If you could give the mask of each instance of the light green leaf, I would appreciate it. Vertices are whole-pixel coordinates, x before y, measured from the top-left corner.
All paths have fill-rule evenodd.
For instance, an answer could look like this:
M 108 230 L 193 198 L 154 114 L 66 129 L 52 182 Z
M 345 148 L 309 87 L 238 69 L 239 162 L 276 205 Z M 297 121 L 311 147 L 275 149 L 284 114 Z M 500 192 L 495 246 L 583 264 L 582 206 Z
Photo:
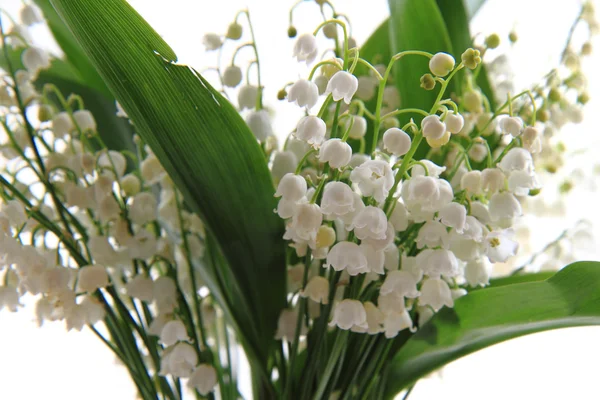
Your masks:
M 150 146 L 185 197 L 187 204 L 201 215 L 222 251 L 227 262 L 219 262 L 202 269 L 203 276 L 214 292 L 227 298 L 224 310 L 229 310 L 241 333 L 251 362 L 266 364 L 268 349 L 272 343 L 278 315 L 285 302 L 285 265 L 282 221 L 274 214 L 274 189 L 264 156 L 257 142 L 235 109 L 193 69 L 174 63 L 175 55 L 172 50 L 148 24 L 123 0 L 106 0 L 101 2 L 85 0 L 51 0 L 54 6 L 83 48 L 93 64 L 132 120 L 138 132 Z
M 474 291 L 456 301 L 453 308 L 444 308 L 438 313 L 403 345 L 391 362 L 390 375 L 386 392 L 390 398 L 420 378 L 454 360 L 488 346 L 513 338 L 536 332 L 559 328 L 600 324 L 600 262 L 577 262 L 560 271 L 548 280 L 516 284 Z

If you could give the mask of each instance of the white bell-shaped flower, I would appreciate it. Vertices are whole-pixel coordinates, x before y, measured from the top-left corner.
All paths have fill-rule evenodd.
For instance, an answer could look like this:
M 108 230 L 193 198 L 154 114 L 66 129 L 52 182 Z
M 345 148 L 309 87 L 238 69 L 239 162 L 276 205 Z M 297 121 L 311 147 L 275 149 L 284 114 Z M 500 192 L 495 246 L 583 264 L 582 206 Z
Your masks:
M 477 194 L 481 192 L 482 188 L 482 177 L 481 171 L 474 170 L 466 172 L 461 178 L 460 183 L 461 189 L 467 191 L 471 194 Z
M 405 302 L 404 297 L 397 293 L 393 292 L 390 292 L 386 294 L 379 294 L 377 301 L 379 309 L 385 314 L 401 311 L 401 310 L 405 309 Z
M 122 178 L 120 182 L 120 186 L 126 196 L 129 197 L 135 196 L 141 189 L 141 184 L 140 180 L 136 175 L 132 174 L 127 174 Z
M 507 173 L 514 171 L 523 171 L 527 173 L 533 173 L 534 169 L 533 159 L 530 152 L 525 149 L 516 147 L 509 150 L 498 164 L 498 167 L 503 171 Z
M 323 95 L 325 93 L 326 89 L 329 79 L 324 75 L 320 75 L 315 78 L 314 77 L 314 82 L 317 86 L 319 95 Z
M 330 250 L 327 256 L 325 267 L 331 267 L 336 271 L 341 271 L 346 270 L 352 276 L 356 275 L 360 273 L 365 273 L 369 272 L 367 260 L 361 248 L 357 244 L 352 242 L 342 241 L 334 245 Z
M 251 85 L 244 85 L 239 89 L 238 96 L 238 105 L 241 110 L 247 109 L 251 109 L 255 108 L 257 102 L 258 92 L 258 87 Z
M 29 47 L 23 51 L 21 58 L 23 65 L 31 75 L 36 75 L 39 70 L 49 68 L 50 66 L 50 58 L 48 53 L 44 50 L 40 48 L 36 47 Z
M 366 317 L 368 328 L 360 327 L 356 325 L 351 328 L 351 331 L 361 333 L 367 333 L 373 335 L 379 333 L 383 331 L 383 327 L 384 315 L 372 302 L 365 302 L 363 305 L 366 312 Z
M 452 231 L 449 236 L 449 250 L 455 255 L 457 259 L 464 261 L 469 261 L 482 256 L 483 250 L 483 246 L 481 242 L 477 242 L 464 236 L 460 234 L 455 231 Z
M 446 125 L 447 130 L 453 134 L 457 134 L 462 131 L 465 123 L 464 117 L 460 113 L 455 114 L 451 109 L 446 115 L 446 117 L 444 121 Z
M 542 147 L 541 135 L 538 128 L 531 126 L 525 128 L 521 137 L 523 142 L 523 147 L 533 154 L 541 153 Z
M 515 255 L 520 244 L 512 239 L 513 234 L 512 230 L 502 230 L 500 231 L 493 231 L 488 234 L 485 240 L 486 250 L 486 254 L 492 263 L 501 262 L 505 262 L 509 258 Z
M 541 186 L 535 174 L 531 174 L 524 171 L 512 171 L 508 178 L 508 190 L 518 196 L 524 196 L 528 194 L 530 190 L 537 189 Z
M 520 135 L 523 129 L 523 120 L 519 116 L 515 117 L 506 117 L 501 120 L 499 124 L 500 128 L 503 133 L 513 135 L 511 136 L 516 137 Z
M 154 298 L 153 286 L 153 282 L 151 278 L 141 275 L 137 275 L 128 282 L 125 287 L 127 295 L 131 297 L 136 298 L 142 301 L 151 302 Z
M 394 155 L 399 157 L 405 155 L 410 150 L 411 144 L 411 139 L 409 135 L 404 131 L 396 127 L 386 130 L 383 136 L 383 140 L 384 148 L 388 151 Z
M 199 364 L 194 370 L 190 376 L 187 385 L 190 389 L 194 389 L 204 396 L 213 391 L 218 381 L 217 377 L 217 373 L 214 367 L 208 364 Z
M 415 217 L 415 213 L 420 211 L 426 213 L 437 212 L 445 205 L 451 202 L 454 196 L 450 183 L 443 179 L 438 179 L 428 176 L 417 176 L 405 182 L 402 188 L 402 197 L 413 218 Z
M 304 241 L 312 241 L 316 240 L 316 235 L 321 225 L 323 219 L 323 215 L 318 205 L 307 202 L 299 202 L 296 207 L 292 219 L 291 225 L 289 225 L 284 236 L 284 239 L 291 239 L 297 242 Z
M 377 249 L 370 244 L 366 240 L 359 246 L 363 252 L 367 261 L 367 265 L 369 272 L 381 275 L 385 274 L 384 265 L 385 257 L 384 253 L 382 249 Z
M 339 218 L 343 223 L 346 227 L 351 225 L 353 220 L 356 215 L 362 211 L 365 207 L 365 206 L 359 193 L 353 192 L 353 200 L 354 198 L 353 206 L 353 210 L 345 214 L 339 216 Z M 345 234 L 347 229 L 344 229 Z
M 327 225 L 322 225 L 317 232 L 315 243 L 317 249 L 322 248 L 328 248 L 334 244 L 336 240 L 336 233 L 335 229 Z
M 271 173 L 273 177 L 273 181 L 277 184 L 286 174 L 291 173 L 295 173 L 296 168 L 298 164 L 298 159 L 294 152 L 289 151 L 286 150 L 282 151 L 276 151 L 273 160 L 271 168 Z
M 52 128 L 53 132 L 56 137 L 63 137 L 71 133 L 75 128 L 71 117 L 68 113 L 64 112 L 60 112 L 55 115 L 52 120 Z
M 369 160 L 354 169 L 350 175 L 350 180 L 355 184 L 357 184 L 363 196 L 368 197 L 372 196 L 379 203 L 383 202 L 387 197 L 391 188 L 394 184 L 394 174 L 390 166 L 386 161 L 380 160 Z
M 107 152 L 103 152 L 98 156 L 97 163 L 98 167 L 112 171 L 114 170 L 118 178 L 122 177 L 125 173 L 127 166 L 127 161 L 124 155 L 117 151 L 110 150 Z
M 222 46 L 223 42 L 222 38 L 218 35 L 213 33 L 208 33 L 203 36 L 202 42 L 205 47 L 207 51 L 213 51 L 218 49 Z
M 358 81 L 355 76 L 346 71 L 337 71 L 329 81 L 326 90 L 326 94 L 331 93 L 334 101 L 338 101 L 344 99 L 345 104 L 350 104 L 351 100 L 358 88 Z
M 477 129 L 480 131 L 483 136 L 488 136 L 494 133 L 496 129 L 497 123 L 497 119 L 491 119 L 495 115 L 490 112 L 485 112 L 487 113 L 482 113 L 477 116 L 476 125 Z
M 484 144 L 480 143 L 474 143 L 471 148 L 468 152 L 468 155 L 471 160 L 477 162 L 481 162 L 487 158 L 488 152 L 487 148 Z
M 341 168 L 345 166 L 350 162 L 352 155 L 352 148 L 345 142 L 338 138 L 334 138 L 325 141 L 321 146 L 318 158 L 321 163 L 328 162 L 331 168 Z
M 305 107 L 309 109 L 313 107 L 317 103 L 319 96 L 318 86 L 314 83 L 305 79 L 299 79 L 289 88 L 287 96 L 288 102 L 294 102 L 300 107 Z
M 430 71 L 436 76 L 443 77 L 449 74 L 453 70 L 455 63 L 454 57 L 449 54 L 441 52 L 438 52 L 430 59 L 429 64 Z
M 408 329 L 412 332 L 416 330 L 413 325 L 413 322 L 407 310 L 403 309 L 398 311 L 385 314 L 384 322 L 383 323 L 384 327 L 385 337 L 389 339 L 396 337 L 401 330 Z
M 139 225 L 143 225 L 156 219 L 157 215 L 157 208 L 158 206 L 157 201 L 154 195 L 148 192 L 142 192 L 134 196 L 133 201 L 129 209 L 128 217 L 130 217 L 131 221 Z
M 395 230 L 392 224 L 388 220 L 387 226 L 384 237 L 381 239 L 377 239 L 366 237 L 361 243 L 367 243 L 377 250 L 384 250 L 388 245 L 394 241 L 395 237 Z
M 300 200 L 306 195 L 307 191 L 307 184 L 305 178 L 301 176 L 291 173 L 286 174 L 280 181 L 274 196 L 277 197 L 281 197 L 286 200 L 295 202 Z
M 394 270 L 387 273 L 386 278 L 380 289 L 380 293 L 384 295 L 391 293 L 395 293 L 400 296 L 408 298 L 417 298 L 420 294 L 417 288 L 418 281 L 416 276 L 405 270 Z
M 271 123 L 270 118 L 267 111 L 263 109 L 264 110 L 253 111 L 249 113 L 246 119 L 246 122 L 251 131 L 260 142 L 265 141 L 268 137 L 273 135 Z
M 172 278 L 165 276 L 161 276 L 153 282 L 153 297 L 160 312 L 168 313 L 173 311 L 177 304 L 177 288 L 175 283 Z
M 179 378 L 185 378 L 190 377 L 194 368 L 198 362 L 198 357 L 194 348 L 189 344 L 185 342 L 180 342 L 174 345 L 166 355 L 163 355 L 163 359 L 161 361 L 161 366 L 159 374 L 163 376 L 169 374 Z
M 356 116 L 352 116 L 348 118 L 344 124 L 344 130 L 349 130 L 349 138 L 359 140 L 365 136 L 367 129 L 367 122 L 364 117 Z
M 441 223 L 437 221 L 427 221 L 420 229 L 415 242 L 418 248 L 420 249 L 426 246 L 430 248 L 441 247 L 448 248 L 448 244 L 449 236 L 446 227 Z
M 467 262 L 465 268 L 464 275 L 467 282 L 471 287 L 475 287 L 479 286 L 483 287 L 489 285 L 489 280 L 491 276 L 492 271 L 492 267 L 490 263 L 484 258 L 478 258 Z
M 439 116 L 435 114 L 427 116 L 422 120 L 421 125 L 422 133 L 425 138 L 434 139 L 440 139 L 446 133 L 447 129 L 445 123 L 441 121 Z
M 357 238 L 361 240 L 370 239 L 380 240 L 385 238 L 387 227 L 387 218 L 382 209 L 372 206 L 367 206 L 354 217 L 352 224 L 348 229 L 353 230 Z
M 294 342 L 298 318 L 298 311 L 294 309 L 285 309 L 282 310 L 278 320 L 278 324 L 276 333 L 275 338 L 279 340 L 285 340 L 289 342 Z M 307 331 L 306 325 L 302 324 L 300 332 L 300 336 L 306 335 Z
M 324 304 L 328 304 L 329 288 L 329 283 L 328 279 L 322 276 L 313 276 L 308 282 L 305 288 L 300 292 L 300 296 L 305 298 L 309 298 L 314 301 L 318 303 Z
M 486 168 L 481 173 L 481 185 L 483 190 L 489 193 L 495 193 L 503 189 L 505 184 L 505 176 L 502 171 L 496 168 Z
M 465 227 L 467 211 L 464 205 L 455 202 L 451 202 L 443 206 L 439 211 L 439 217 L 441 223 L 448 227 L 454 228 L 458 233 L 462 233 Z
M 173 345 L 179 341 L 189 341 L 186 328 L 182 321 L 178 320 L 172 320 L 165 324 L 161 331 L 160 338 L 161 341 L 164 345 L 169 346 Z
M 398 247 L 394 243 L 390 243 L 384 250 L 384 266 L 386 270 L 391 271 L 397 270 L 399 266 L 400 260 L 400 253 Z
M 355 200 L 355 194 L 347 184 L 337 181 L 327 182 L 324 188 L 321 203 L 321 210 L 327 219 L 333 219 L 337 217 L 341 217 L 355 210 L 354 206 Z
M 486 205 L 485 205 L 480 202 L 472 202 L 471 205 L 471 215 L 478 219 L 480 222 L 484 224 L 488 224 L 492 222 L 491 216 L 488 209 Z
M 496 193 L 490 198 L 489 205 L 489 210 L 492 220 L 496 221 L 513 218 L 522 215 L 522 208 L 520 203 L 511 192 L 501 192 L 500 193 Z
M 332 320 L 329 324 L 329 326 L 336 326 L 344 330 L 348 330 L 354 327 L 368 329 L 367 316 L 365 308 L 361 302 L 357 300 L 345 299 L 335 306 Z
M 427 249 L 418 254 L 416 258 L 416 262 L 427 276 L 435 278 L 442 276 L 450 278 L 458 275 L 460 271 L 458 261 L 455 255 L 451 251 L 444 249 L 434 249 L 436 250 Z
M 466 218 L 465 227 L 462 235 L 467 239 L 473 240 L 477 242 L 481 242 L 483 240 L 484 232 L 485 231 L 487 235 L 486 227 L 475 217 L 469 214 Z
M 82 132 L 95 132 L 97 129 L 97 125 L 92 113 L 88 110 L 78 110 L 73 113 L 73 118 L 79 128 Z
M 299 36 L 295 44 L 293 51 L 293 56 L 297 58 L 298 62 L 304 61 L 308 64 L 310 64 L 316 59 L 318 52 L 317 42 L 315 36 L 308 33 L 306 33 Z
M 454 303 L 450 289 L 447 283 L 443 280 L 439 278 L 430 278 L 424 282 L 421 288 L 421 294 L 419 298 L 419 304 L 422 306 L 430 306 L 436 312 L 444 306 L 453 307 Z
M 408 226 L 409 222 L 409 214 L 404 204 L 399 200 L 398 200 L 390 216 L 389 220 L 392 224 L 397 232 L 402 232 L 406 230 Z
M 27 4 L 21 9 L 20 16 L 21 20 L 24 25 L 29 26 L 35 25 L 35 24 L 44 22 L 44 18 L 43 14 L 41 10 L 37 5 L 33 4 Z
M 224 86 L 228 87 L 233 88 L 237 87 L 240 83 L 242 79 L 242 71 L 237 65 L 231 65 L 224 69 L 223 76 L 223 82 Z
M 320 118 L 315 116 L 306 116 L 301 118 L 297 126 L 295 134 L 296 138 L 304 141 L 310 145 L 315 146 L 319 146 L 323 142 L 326 132 L 326 125 L 324 121 Z
M 102 288 L 108 286 L 109 282 L 109 278 L 105 267 L 101 265 L 95 265 L 91 266 L 82 267 L 78 272 L 78 282 L 77 280 L 78 291 L 85 292 L 92 292 L 97 289 Z

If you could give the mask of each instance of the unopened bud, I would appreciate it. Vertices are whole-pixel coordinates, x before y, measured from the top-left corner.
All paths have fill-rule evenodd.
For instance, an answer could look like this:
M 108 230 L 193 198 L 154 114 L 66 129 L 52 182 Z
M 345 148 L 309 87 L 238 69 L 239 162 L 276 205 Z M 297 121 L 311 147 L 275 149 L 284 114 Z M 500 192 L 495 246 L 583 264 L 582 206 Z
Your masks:
M 551 88 L 548 94 L 548 99 L 552 102 L 556 102 L 560 101 L 562 96 L 561 95 L 560 91 L 556 88 Z
M 590 99 L 589 94 L 586 92 L 582 92 L 577 98 L 577 100 L 580 104 L 585 105 Z
M 51 106 L 46 104 L 42 104 L 39 108 L 38 113 L 38 118 L 40 122 L 46 122 L 50 121 L 53 117 L 53 110 Z
M 228 39 L 237 40 L 241 38 L 243 30 L 241 25 L 236 22 L 234 22 L 229 25 L 226 36 Z
M 509 41 L 513 44 L 518 40 L 518 36 L 516 32 L 515 31 L 511 31 L 509 34 Z
M 290 26 L 287 33 L 289 38 L 293 38 L 297 36 L 297 30 L 294 26 Z
M 278 91 L 277 95 L 277 99 L 280 100 L 280 101 L 285 99 L 287 95 L 287 91 L 284 89 L 282 89 Z
M 431 74 L 427 73 L 420 78 L 420 86 L 424 89 L 429 91 L 434 89 L 436 84 L 435 78 L 431 75 Z
M 547 122 L 550 118 L 550 114 L 548 110 L 544 109 L 538 109 L 536 115 L 536 119 L 541 122 Z
M 583 44 L 581 50 L 581 54 L 587 56 L 592 54 L 592 52 L 593 48 L 591 43 L 589 42 L 587 42 Z
M 463 63 L 466 67 L 470 69 L 474 69 L 482 62 L 481 55 L 480 51 L 472 48 L 468 48 L 461 56 L 461 59 Z
M 500 44 L 500 39 L 499 35 L 494 33 L 494 34 L 489 35 L 485 40 L 485 44 L 489 49 L 493 49 L 497 48 Z

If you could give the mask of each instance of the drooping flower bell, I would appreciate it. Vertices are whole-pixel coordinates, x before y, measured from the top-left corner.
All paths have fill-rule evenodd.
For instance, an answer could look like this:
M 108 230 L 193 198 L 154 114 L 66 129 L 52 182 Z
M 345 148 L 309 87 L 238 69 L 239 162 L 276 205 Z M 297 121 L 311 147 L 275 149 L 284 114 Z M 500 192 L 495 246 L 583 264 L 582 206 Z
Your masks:
M 443 137 L 447 130 L 445 123 L 441 121 L 439 116 L 435 113 L 424 118 L 421 123 L 421 127 L 424 138 L 439 139 Z
M 211 392 L 217 384 L 217 374 L 215 368 L 208 364 L 199 364 L 194 370 L 190 376 L 187 384 L 189 388 L 197 390 L 200 394 L 204 396 Z
M 274 196 L 277 197 L 283 197 L 283 199 L 291 201 L 298 201 L 306 195 L 307 189 L 307 185 L 306 180 L 302 176 L 293 174 L 294 173 L 287 173 L 280 181 L 277 190 Z
M 319 96 L 318 88 L 316 84 L 312 82 L 305 79 L 300 79 L 294 83 L 288 90 L 287 98 L 289 102 L 295 102 L 298 106 L 303 107 L 310 109 L 317 103 Z
M 358 244 L 352 242 L 342 241 L 334 245 L 329 252 L 324 266 L 327 267 L 331 266 L 335 271 L 340 271 L 345 270 L 352 276 L 361 273 L 369 272 L 368 269 L 367 260 L 363 252 L 360 248 Z
M 453 134 L 458 134 L 463 128 L 465 123 L 464 118 L 461 114 L 456 114 L 451 109 L 446 115 L 446 117 L 444 121 L 446 125 L 447 130 Z
M 308 33 L 306 33 L 299 36 L 294 47 L 293 56 L 297 58 L 298 62 L 304 61 L 308 64 L 311 64 L 316 59 L 318 52 L 317 42 L 315 36 Z
M 391 153 L 396 156 L 402 156 L 406 154 L 409 150 L 411 146 L 411 139 L 409 135 L 404 131 L 398 128 L 391 128 L 384 132 L 383 139 L 384 148 Z
M 348 330 L 354 327 L 368 329 L 367 316 L 365 308 L 361 302 L 357 300 L 345 299 L 335 306 L 332 321 L 328 324 L 331 326 L 336 326 L 341 329 Z
M 338 138 L 330 139 L 324 142 L 321 146 L 318 158 L 322 162 L 328 162 L 332 168 L 341 168 L 345 166 L 350 162 L 352 155 L 352 148 L 345 142 Z
M 449 286 L 445 281 L 439 278 L 428 278 L 423 284 L 421 288 L 421 295 L 419 298 L 419 304 L 423 306 L 430 306 L 436 312 L 444 306 L 453 307 L 454 303 Z
M 437 53 L 430 59 L 429 66 L 430 69 L 433 74 L 439 77 L 443 77 L 449 74 L 452 70 L 454 68 L 455 62 L 454 58 L 449 54 L 441 52 Z
M 324 121 L 320 118 L 315 116 L 306 116 L 301 118 L 297 126 L 295 134 L 296 138 L 300 139 L 313 146 L 319 146 L 323 142 L 326 132 L 326 125 Z
M 358 87 L 358 81 L 355 76 L 346 71 L 337 71 L 329 81 L 326 90 L 326 94 L 331 93 L 334 101 L 338 101 L 343 99 L 346 104 L 350 104 L 352 98 L 356 92 Z
M 249 114 L 246 119 L 246 122 L 248 126 L 257 139 L 261 142 L 265 141 L 267 138 L 273 134 L 271 125 L 270 118 L 266 110 L 257 110 L 259 111 L 254 111 Z
M 390 166 L 387 162 L 380 160 L 368 160 L 353 170 L 350 175 L 350 179 L 353 183 L 357 184 L 363 196 L 372 196 L 379 203 L 384 201 L 388 195 L 390 190 L 394 184 L 394 175 Z
M 325 216 L 329 219 L 343 216 L 353 211 L 354 211 L 354 193 L 348 185 L 342 182 L 334 181 L 326 184 L 324 188 L 321 203 L 321 209 Z

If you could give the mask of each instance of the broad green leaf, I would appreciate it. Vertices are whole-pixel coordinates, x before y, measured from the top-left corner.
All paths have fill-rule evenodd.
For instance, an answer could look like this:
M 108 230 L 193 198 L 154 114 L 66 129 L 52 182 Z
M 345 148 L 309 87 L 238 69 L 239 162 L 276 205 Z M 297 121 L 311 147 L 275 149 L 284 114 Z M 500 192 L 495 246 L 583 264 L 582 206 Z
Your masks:
M 541 281 L 551 278 L 556 273 L 552 271 L 544 271 L 546 272 L 528 273 L 524 273 L 515 275 L 496 278 L 491 279 L 489 287 L 497 287 L 510 285 L 520 283 L 534 282 Z
M 454 360 L 488 346 L 513 338 L 536 332 L 559 328 L 600 324 L 600 262 L 577 262 L 563 269 L 547 280 L 516 284 L 474 291 L 456 301 L 453 308 L 444 308 L 410 338 L 391 361 L 390 376 L 386 393 L 391 397 L 420 378 Z
M 277 318 L 285 302 L 285 265 L 282 221 L 274 214 L 274 189 L 264 156 L 257 142 L 235 109 L 195 71 L 186 66 L 175 64 L 175 53 L 146 22 L 123 0 L 107 0 L 100 2 L 84 0 L 51 0 L 54 6 L 131 119 L 140 135 L 150 146 L 185 197 L 187 204 L 201 215 L 228 262 L 201 269 L 206 278 L 221 278 L 223 288 L 213 287 L 216 292 L 235 294 L 227 299 L 231 304 L 232 317 L 240 328 L 251 362 L 259 360 L 266 364 L 268 347 L 272 344 Z M 216 277 L 215 268 L 231 268 Z
M 373 65 L 380 64 L 387 65 L 391 58 L 391 54 L 389 36 L 389 18 L 382 22 L 367 40 L 360 48 L 360 57 L 368 61 Z M 368 68 L 359 63 L 355 71 L 357 75 L 364 75 L 368 73 Z
M 436 0 L 448 31 L 454 52 L 453 55 L 458 63 L 461 58 L 461 54 L 467 49 L 473 46 L 469 25 L 468 8 L 470 4 L 477 3 L 481 5 L 484 1 L 452 0 Z M 487 72 L 484 66 L 480 66 L 481 69 L 477 78 L 476 82 L 481 89 L 483 93 L 489 100 L 491 108 L 495 110 L 495 99 L 492 88 L 488 79 Z M 462 71 L 458 74 L 464 75 Z
M 98 92 L 110 100 L 113 96 L 108 88 L 94 67 L 73 35 L 68 28 L 63 22 L 50 3 L 50 0 L 34 0 L 37 5 L 41 8 L 48 25 L 56 41 L 64 53 L 65 61 L 72 66 L 74 73 L 70 80 L 82 83 Z
M 452 47 L 449 36 L 440 12 L 434 0 L 389 0 L 390 12 L 390 35 L 391 53 L 395 54 L 408 50 L 414 50 L 427 51 L 431 53 L 443 52 L 452 53 Z M 426 57 L 415 55 L 407 55 L 395 63 L 394 76 L 397 87 L 400 93 L 403 108 L 417 108 L 428 110 L 433 107 L 437 94 L 437 90 L 427 91 L 420 87 L 420 79 L 423 74 L 429 72 L 428 61 Z

